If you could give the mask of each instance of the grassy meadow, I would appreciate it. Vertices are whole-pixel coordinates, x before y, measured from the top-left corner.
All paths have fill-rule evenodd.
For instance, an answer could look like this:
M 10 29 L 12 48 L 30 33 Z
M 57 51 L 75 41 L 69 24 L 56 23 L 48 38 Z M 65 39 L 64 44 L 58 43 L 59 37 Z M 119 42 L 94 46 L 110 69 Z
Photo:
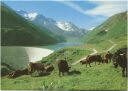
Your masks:
M 115 90 L 126 90 L 127 88 L 127 78 L 122 77 L 121 69 L 119 68 L 115 69 L 112 64 L 113 63 L 96 65 L 94 63 L 90 64 L 93 66 L 91 67 L 86 67 L 86 65 L 82 65 L 79 63 L 75 65 L 71 65 L 71 64 L 84 57 L 93 52 L 92 49 L 92 48 L 96 48 L 96 49 L 100 48 L 105 47 L 105 48 L 96 51 L 101 52 L 105 51 L 111 46 L 109 45 L 113 46 L 108 42 L 105 43 L 107 44 L 98 44 L 98 46 L 92 44 L 77 46 L 68 47 L 57 51 L 41 60 L 41 62 L 51 63 L 54 64 L 55 70 L 50 74 L 52 75 L 37 77 L 31 77 L 30 75 L 26 75 L 18 77 L 14 79 L 11 79 L 6 77 L 2 77 L 1 81 L 2 81 L 1 87 L 5 90 L 10 89 L 14 90 L 15 89 L 19 90 L 28 89 L 51 89 L 55 89 L 74 90 Z M 55 61 L 58 59 L 63 59 L 66 58 L 70 66 L 71 66 L 70 75 L 62 76 L 64 77 L 60 77 L 59 78 L 57 65 Z M 117 43 L 117 46 L 110 51 L 118 50 L 117 49 L 126 45 L 125 39 L 124 41 L 119 41 L 118 42 L 114 41 Z M 119 46 L 120 42 L 123 44 L 124 42 L 124 45 L 120 45 Z
M 127 88 L 127 79 L 123 77 L 122 76 L 120 69 L 121 68 L 115 69 L 112 65 L 112 63 L 108 64 L 104 64 L 98 65 L 92 64 L 92 67 L 87 67 L 84 65 L 80 66 L 82 65 L 79 64 L 72 66 L 72 72 L 73 70 L 80 71 L 77 73 L 72 73 L 71 75 L 67 75 L 62 77 L 59 77 L 58 72 L 59 71 L 55 68 L 51 75 L 47 76 L 39 77 L 32 77 L 29 75 L 20 76 L 20 77 L 14 79 L 10 79 L 6 77 L 4 77 L 1 79 L 2 83 L 1 85 L 2 89 L 6 90 L 8 89 L 12 90 L 16 89 L 17 90 L 32 89 L 39 89 L 41 90 L 52 89 L 77 90 L 112 90 L 126 90 Z

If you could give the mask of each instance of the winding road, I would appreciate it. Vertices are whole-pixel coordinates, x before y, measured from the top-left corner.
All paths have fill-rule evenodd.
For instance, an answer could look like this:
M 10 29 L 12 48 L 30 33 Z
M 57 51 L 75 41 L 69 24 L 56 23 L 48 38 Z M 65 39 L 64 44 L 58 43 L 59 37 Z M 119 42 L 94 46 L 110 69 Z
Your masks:
M 113 41 L 109 40 L 109 42 L 113 44 L 107 51 L 109 51 L 113 49 L 117 44 L 116 45 Z
M 108 51 L 112 50 L 117 44 L 115 44 L 112 40 L 108 40 L 111 44 L 112 42 L 112 46 L 106 50 Z M 71 64 L 72 65 L 76 65 L 77 64 L 82 60 L 86 59 L 87 56 L 84 57 L 77 61 Z M 92 49 L 93 51 L 94 52 L 88 55 L 93 55 L 99 52 L 94 48 Z
M 87 56 L 84 57 L 77 61 L 71 64 L 71 65 L 75 65 L 81 61 L 82 60 L 86 59 Z M 88 55 L 93 55 L 97 53 L 98 52 L 94 47 L 93 49 L 93 53 L 92 53 Z

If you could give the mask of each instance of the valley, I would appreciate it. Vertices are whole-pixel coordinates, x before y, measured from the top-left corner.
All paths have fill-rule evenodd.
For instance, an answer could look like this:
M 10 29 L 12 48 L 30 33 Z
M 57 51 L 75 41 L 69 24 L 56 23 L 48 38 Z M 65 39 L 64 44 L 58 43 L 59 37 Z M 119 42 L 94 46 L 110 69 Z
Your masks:
M 114 55 L 116 51 L 122 48 L 127 48 L 127 15 L 128 17 L 127 11 L 115 14 L 109 17 L 99 25 L 94 28 L 95 29 L 89 30 L 78 27 L 75 23 L 68 21 L 55 20 L 47 17 L 42 14 L 35 12 L 29 12 L 21 10 L 14 10 L 6 5 L 3 2 L 1 8 L 2 12 L 1 39 L 1 87 L 2 90 L 59 90 L 57 91 L 64 90 L 127 90 L 127 77 L 122 77 L 122 70 L 120 66 L 116 68 L 114 66 Z M 46 74 L 40 75 L 40 71 L 43 73 L 42 69 L 40 70 L 34 70 L 34 66 L 36 68 L 34 65 L 33 68 L 29 68 L 30 66 L 30 62 L 35 63 L 39 63 L 44 66 L 51 65 L 55 68 L 50 74 Z M 58 64 L 58 60 L 65 60 L 68 64 L 68 72 L 64 76 L 60 76 L 59 73 L 60 70 Z M 18 76 L 13 78 L 9 77 L 9 74 L 23 69 L 27 69 L 27 75 L 25 74 Z M 98 62 L 94 61 L 87 61 L 87 57 L 92 55 L 100 55 L 101 60 L 98 59 Z M 108 62 L 104 62 L 104 57 L 107 55 L 108 51 L 112 54 L 112 60 L 107 59 Z M 86 64 L 81 64 L 80 60 L 85 60 Z M 92 67 L 87 67 L 85 66 L 90 63 Z M 32 73 L 28 72 L 31 70 L 35 72 Z M 98 64 L 99 61 L 102 63 Z M 62 66 L 64 70 L 64 66 L 62 65 Z M 43 68 L 46 69 L 46 67 Z M 88 22 L 90 21 L 85 21 Z

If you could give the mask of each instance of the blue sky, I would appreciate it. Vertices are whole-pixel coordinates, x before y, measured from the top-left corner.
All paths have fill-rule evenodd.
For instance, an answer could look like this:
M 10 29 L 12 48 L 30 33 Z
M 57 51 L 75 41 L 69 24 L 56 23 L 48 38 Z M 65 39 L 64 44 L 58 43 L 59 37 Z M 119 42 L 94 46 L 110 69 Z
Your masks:
M 20 1 L 12 0 L 14 1 L 9 0 L 11 1 L 7 0 L 9 1 L 4 1 L 6 4 L 15 10 L 23 10 L 27 12 L 36 12 L 44 15 L 45 17 L 52 18 L 57 21 L 69 21 L 73 22 L 73 23 L 81 28 L 90 29 L 97 26 L 98 25 L 105 21 L 106 19 L 114 14 L 121 12 L 126 10 L 127 6 L 126 7 L 126 2 L 118 1 L 120 2 L 105 1 L 107 2 L 99 1 L 80 1 L 46 1 L 23 1 L 25 0 Z

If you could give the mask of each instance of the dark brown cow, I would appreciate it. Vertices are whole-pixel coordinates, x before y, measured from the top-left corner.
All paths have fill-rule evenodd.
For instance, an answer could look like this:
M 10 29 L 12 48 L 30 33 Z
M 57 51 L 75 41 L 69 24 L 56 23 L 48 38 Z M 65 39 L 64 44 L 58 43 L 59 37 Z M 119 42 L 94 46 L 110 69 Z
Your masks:
M 15 70 L 17 71 L 12 71 L 14 72 L 9 73 L 8 77 L 11 78 L 15 78 L 21 75 L 21 70 Z
M 108 59 L 104 58 L 102 58 L 102 63 L 106 63 L 107 64 L 108 63 Z
M 102 63 L 108 63 L 108 59 L 104 56 L 107 56 L 103 54 L 102 57 Z
M 12 72 L 8 74 L 8 77 L 13 78 L 15 78 L 22 75 L 28 75 L 28 69 L 26 68 L 22 70 L 17 70 Z
M 30 74 L 36 71 L 41 71 L 41 72 L 45 71 L 45 67 L 44 64 L 40 63 L 34 63 L 30 62 L 28 65 L 28 70 L 29 74 Z
M 108 51 L 106 55 L 105 54 L 105 59 L 110 61 L 110 63 L 113 55 L 113 54 Z
M 59 60 L 58 63 L 59 75 L 60 77 L 62 72 L 62 75 L 64 75 L 64 73 L 69 73 L 69 69 L 72 67 L 69 67 L 67 61 L 65 60 Z
M 86 68 L 88 63 L 90 67 L 91 67 L 90 63 L 95 62 L 95 66 L 97 61 L 98 63 L 99 61 L 99 65 L 102 61 L 102 59 L 101 55 L 97 54 L 96 55 L 92 55 L 86 56 L 88 57 L 84 60 L 80 61 L 81 64 L 86 64 Z
M 84 59 L 79 62 L 82 64 L 86 64 L 86 59 Z
M 46 66 L 45 65 L 45 69 L 47 73 L 49 73 L 53 71 L 54 69 L 53 65 L 51 64 Z
M 112 57 L 114 67 L 117 68 L 119 65 L 122 69 L 122 76 L 127 76 L 127 54 L 128 56 L 127 52 L 127 48 L 122 48 L 118 50 L 114 53 L 113 58 Z

